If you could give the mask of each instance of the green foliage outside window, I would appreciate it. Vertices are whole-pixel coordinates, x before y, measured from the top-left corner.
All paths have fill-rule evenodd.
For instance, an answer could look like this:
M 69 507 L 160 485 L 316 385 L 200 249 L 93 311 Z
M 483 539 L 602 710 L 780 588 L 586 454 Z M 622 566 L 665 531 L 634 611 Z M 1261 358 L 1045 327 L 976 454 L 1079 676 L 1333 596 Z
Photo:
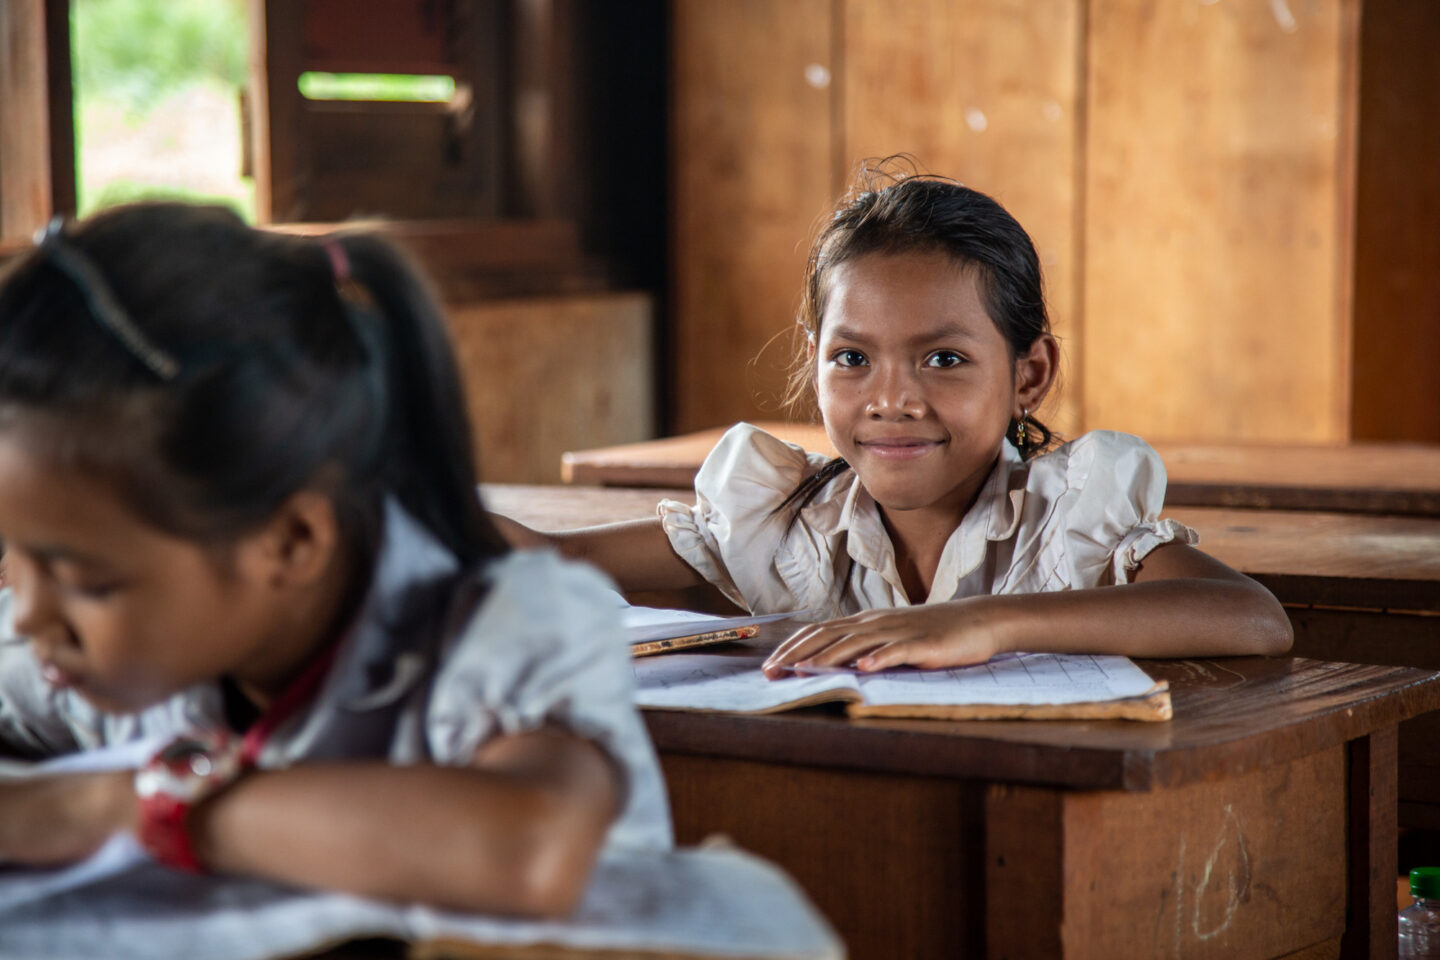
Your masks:
M 246 0 L 72 0 L 71 22 L 79 203 L 82 214 L 121 202 L 148 197 L 166 197 L 227 203 L 249 220 L 254 220 L 253 183 L 239 175 L 239 94 L 248 77 L 248 29 Z

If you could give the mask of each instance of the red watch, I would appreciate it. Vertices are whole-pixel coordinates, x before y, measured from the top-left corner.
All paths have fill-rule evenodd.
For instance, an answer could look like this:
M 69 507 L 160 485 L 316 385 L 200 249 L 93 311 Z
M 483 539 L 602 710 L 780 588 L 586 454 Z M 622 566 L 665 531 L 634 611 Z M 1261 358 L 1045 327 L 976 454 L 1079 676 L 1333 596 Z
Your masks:
M 182 735 L 163 748 L 135 773 L 135 788 L 139 801 L 138 839 L 143 847 L 159 862 L 188 872 L 203 873 L 205 869 L 196 855 L 189 830 L 190 813 L 199 803 L 234 782 L 244 771 L 241 741 L 223 729 Z

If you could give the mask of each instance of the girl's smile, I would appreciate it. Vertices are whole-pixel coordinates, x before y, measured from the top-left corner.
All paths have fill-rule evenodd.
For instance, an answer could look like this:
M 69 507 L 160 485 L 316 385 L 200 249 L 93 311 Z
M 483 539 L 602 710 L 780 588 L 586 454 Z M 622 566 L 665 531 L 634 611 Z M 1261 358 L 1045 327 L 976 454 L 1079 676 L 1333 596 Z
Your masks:
M 857 441 L 858 445 L 864 447 L 871 455 L 885 459 L 904 460 L 916 459 L 937 451 L 941 448 L 943 441 L 903 436 L 887 436 Z

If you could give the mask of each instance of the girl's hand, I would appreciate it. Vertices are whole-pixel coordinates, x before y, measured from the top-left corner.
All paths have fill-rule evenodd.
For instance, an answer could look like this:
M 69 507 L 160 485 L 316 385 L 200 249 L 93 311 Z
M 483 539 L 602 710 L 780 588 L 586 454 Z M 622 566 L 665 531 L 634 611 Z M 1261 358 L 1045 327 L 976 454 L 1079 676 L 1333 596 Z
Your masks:
M 929 669 L 982 663 L 1008 648 L 1003 638 L 1002 619 L 987 608 L 984 596 L 969 599 L 884 610 L 873 610 L 805 627 L 783 642 L 761 666 L 766 678 L 775 679 L 791 675 L 787 667 L 855 665 L 860 671 L 875 671 L 899 665 L 909 665 Z
M 96 851 L 114 832 L 132 829 L 138 811 L 131 770 L 99 773 L 59 775 L 32 780 L 0 783 L 0 862 L 33 866 L 55 866 L 81 860 Z

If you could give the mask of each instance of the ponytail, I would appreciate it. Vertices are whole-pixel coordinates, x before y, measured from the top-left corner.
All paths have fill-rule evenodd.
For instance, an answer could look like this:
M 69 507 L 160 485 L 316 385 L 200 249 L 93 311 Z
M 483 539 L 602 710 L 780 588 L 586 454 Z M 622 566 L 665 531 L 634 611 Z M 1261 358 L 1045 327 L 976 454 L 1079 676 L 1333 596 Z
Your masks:
M 346 309 L 374 355 L 369 360 L 380 367 L 386 402 L 380 414 L 379 474 L 382 485 L 462 561 L 472 562 L 507 552 L 505 542 L 482 508 L 476 489 L 477 475 L 462 382 L 435 295 L 394 246 L 373 235 L 354 233 L 332 238 L 350 265 L 350 277 L 374 299 L 373 311 L 347 300 Z M 379 326 L 367 337 L 365 324 Z M 343 293 L 346 278 L 336 276 Z

